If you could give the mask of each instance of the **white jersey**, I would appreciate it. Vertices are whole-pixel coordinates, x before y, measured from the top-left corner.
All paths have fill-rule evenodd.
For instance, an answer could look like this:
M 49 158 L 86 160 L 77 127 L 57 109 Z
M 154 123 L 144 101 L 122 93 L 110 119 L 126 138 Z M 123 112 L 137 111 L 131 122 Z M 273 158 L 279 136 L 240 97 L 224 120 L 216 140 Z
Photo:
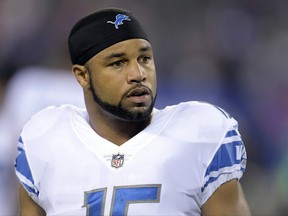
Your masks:
M 32 115 L 46 107 L 52 105 L 67 103 L 73 104 L 77 106 L 84 107 L 83 92 L 82 88 L 72 76 L 70 71 L 59 69 L 32 66 L 22 68 L 15 73 L 5 89 L 5 94 L 0 109 L 0 216 L 14 216 L 18 214 L 18 187 L 19 183 L 15 175 L 14 168 L 14 161 L 17 154 L 16 142 L 23 126 L 25 122 L 30 119 Z
M 46 211 L 47 215 L 141 215 L 194 215 L 201 215 L 201 207 L 220 185 L 232 179 L 240 179 L 246 167 L 246 154 L 244 146 L 237 128 L 237 122 L 220 109 L 207 103 L 193 102 L 186 102 L 160 110 L 154 109 L 151 124 L 145 129 L 122 145 L 118 146 L 99 136 L 91 127 L 88 122 L 87 110 L 68 105 L 57 107 L 50 107 L 36 114 L 24 127 L 19 141 L 19 154 L 16 160 L 16 174 L 32 198 Z

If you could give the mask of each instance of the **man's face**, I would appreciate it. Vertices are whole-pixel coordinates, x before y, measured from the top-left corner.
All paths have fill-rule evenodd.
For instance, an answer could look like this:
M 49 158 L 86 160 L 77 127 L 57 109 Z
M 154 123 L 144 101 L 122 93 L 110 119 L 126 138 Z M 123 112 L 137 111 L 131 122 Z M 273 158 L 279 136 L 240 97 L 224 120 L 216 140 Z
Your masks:
M 90 76 L 90 89 L 95 102 L 104 110 L 108 112 L 117 118 L 130 121 L 141 121 L 147 119 L 150 115 L 153 109 L 156 96 L 156 74 L 152 49 L 150 44 L 148 41 L 141 39 L 131 39 L 113 45 L 100 52 L 88 62 L 88 68 Z

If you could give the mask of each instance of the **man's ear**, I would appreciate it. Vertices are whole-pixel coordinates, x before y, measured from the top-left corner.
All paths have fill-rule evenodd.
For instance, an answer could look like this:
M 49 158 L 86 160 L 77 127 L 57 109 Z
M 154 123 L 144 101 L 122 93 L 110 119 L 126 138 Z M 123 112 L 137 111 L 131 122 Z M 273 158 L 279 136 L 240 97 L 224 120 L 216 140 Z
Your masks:
M 90 88 L 90 84 L 89 79 L 90 81 L 89 74 L 89 73 L 87 69 L 84 65 L 80 65 L 76 64 L 72 66 L 72 71 L 79 84 L 84 88 Z

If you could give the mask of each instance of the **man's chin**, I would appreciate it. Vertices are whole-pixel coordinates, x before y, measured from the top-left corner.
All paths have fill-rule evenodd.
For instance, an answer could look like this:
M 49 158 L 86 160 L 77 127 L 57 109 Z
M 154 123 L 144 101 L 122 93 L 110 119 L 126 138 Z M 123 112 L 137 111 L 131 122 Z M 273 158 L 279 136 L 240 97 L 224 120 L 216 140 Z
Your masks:
M 126 112 L 126 114 L 117 116 L 123 119 L 123 120 L 130 121 L 136 121 L 134 122 L 144 121 L 148 119 L 150 117 L 151 113 L 150 109 L 144 109 L 146 110 L 140 109 L 142 110 L 137 109 L 135 110 Z

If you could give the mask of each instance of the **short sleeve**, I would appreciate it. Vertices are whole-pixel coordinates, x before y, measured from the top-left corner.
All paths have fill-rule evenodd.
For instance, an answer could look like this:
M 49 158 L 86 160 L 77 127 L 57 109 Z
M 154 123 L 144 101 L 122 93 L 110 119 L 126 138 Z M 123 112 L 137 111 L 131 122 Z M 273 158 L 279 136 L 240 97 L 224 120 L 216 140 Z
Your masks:
M 238 130 L 238 125 L 236 121 L 232 117 L 232 123 L 229 127 L 223 138 L 219 147 L 215 153 L 211 161 L 206 170 L 204 177 L 204 183 L 201 189 L 202 195 L 202 200 L 201 204 L 203 205 L 216 190 L 219 187 L 224 183 L 233 179 L 240 179 L 245 171 L 246 167 L 246 163 L 247 157 L 245 147 L 240 134 Z
M 16 175 L 23 186 L 31 197 L 37 202 L 39 192 L 36 186 L 35 185 L 34 180 L 29 163 L 27 157 L 26 150 L 25 152 L 25 147 L 23 143 L 22 137 L 20 135 L 18 142 L 18 154 L 15 161 L 15 169 Z

